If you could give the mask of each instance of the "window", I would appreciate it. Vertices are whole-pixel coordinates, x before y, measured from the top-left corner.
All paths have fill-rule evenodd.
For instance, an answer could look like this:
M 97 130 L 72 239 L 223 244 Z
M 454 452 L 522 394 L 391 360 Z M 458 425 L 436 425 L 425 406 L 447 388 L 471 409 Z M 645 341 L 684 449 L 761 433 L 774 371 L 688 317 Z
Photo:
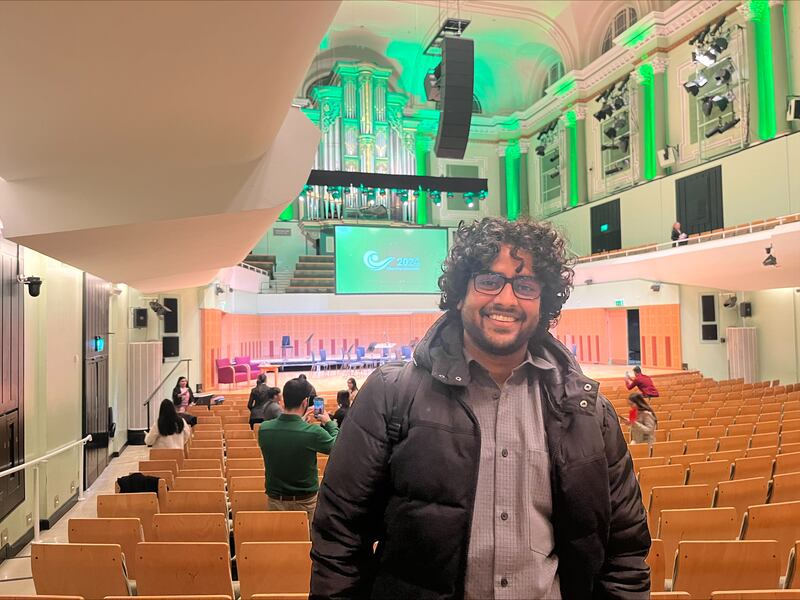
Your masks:
M 617 13 L 612 22 L 609 26 L 604 37 L 601 52 L 604 53 L 610 50 L 613 44 L 613 40 L 627 29 L 637 22 L 638 18 L 635 9 L 631 8 L 626 8 Z
M 557 81 L 564 76 L 565 72 L 564 64 L 559 60 L 550 67 L 545 78 L 542 90 L 542 97 L 546 96 L 546 90 Z
M 701 341 L 718 341 L 717 309 L 716 302 L 716 295 L 701 295 L 700 299 L 701 307 Z

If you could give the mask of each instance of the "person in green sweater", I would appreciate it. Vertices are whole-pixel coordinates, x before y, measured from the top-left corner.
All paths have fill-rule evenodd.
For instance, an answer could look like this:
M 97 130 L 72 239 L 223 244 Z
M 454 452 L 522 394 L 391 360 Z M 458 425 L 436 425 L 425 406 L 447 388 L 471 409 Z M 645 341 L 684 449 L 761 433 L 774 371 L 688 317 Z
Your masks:
M 317 453 L 329 454 L 338 435 L 338 426 L 324 410 L 315 416 L 313 406 L 314 388 L 306 379 L 295 378 L 286 382 L 283 389 L 284 413 L 275 419 L 262 423 L 259 431 L 258 440 L 264 459 L 266 474 L 266 490 L 269 510 L 282 511 L 306 511 L 311 525 L 316 506 L 319 487 L 318 478 Z M 322 423 L 321 428 L 315 421 Z

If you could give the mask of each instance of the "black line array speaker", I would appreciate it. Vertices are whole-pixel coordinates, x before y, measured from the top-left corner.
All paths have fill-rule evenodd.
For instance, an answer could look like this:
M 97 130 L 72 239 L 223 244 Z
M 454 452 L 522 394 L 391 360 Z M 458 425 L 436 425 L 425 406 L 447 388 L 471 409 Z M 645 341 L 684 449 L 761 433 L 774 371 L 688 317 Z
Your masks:
M 439 125 L 435 147 L 436 157 L 443 158 L 462 159 L 465 153 L 470 131 L 473 101 L 474 75 L 474 40 L 458 37 L 444 37 L 442 44 L 441 76 L 439 82 L 441 96 Z
M 740 305 L 740 313 L 741 317 L 752 317 L 752 304 L 749 302 L 742 302 Z
M 178 315 L 178 298 L 163 298 L 163 306 L 170 310 L 164 314 L 164 333 L 178 333 L 179 316 Z

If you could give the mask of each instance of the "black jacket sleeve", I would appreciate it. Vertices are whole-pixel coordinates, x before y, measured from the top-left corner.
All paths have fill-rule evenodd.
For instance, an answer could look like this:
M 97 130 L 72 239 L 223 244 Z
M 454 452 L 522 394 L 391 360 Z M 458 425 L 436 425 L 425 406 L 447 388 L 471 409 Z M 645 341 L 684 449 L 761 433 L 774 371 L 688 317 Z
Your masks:
M 320 492 L 312 529 L 312 551 L 311 599 L 368 597 L 376 565 L 372 547 L 379 535 L 385 503 L 384 489 L 387 482 L 389 445 L 387 434 L 387 405 L 391 400 L 387 378 L 386 367 L 373 371 L 359 394 L 357 403 L 351 407 L 347 418 L 349 425 L 339 435 L 329 460 Z
M 633 464 L 620 428 L 616 414 L 611 404 L 601 397 L 603 412 L 603 432 L 609 471 L 609 482 L 611 501 L 611 515 L 609 536 L 604 563 L 598 576 L 599 593 L 602 598 L 646 599 L 650 597 L 650 572 L 645 561 L 651 542 L 640 491 L 633 468 Z
M 249 397 L 247 405 L 247 409 L 252 411 L 255 405 L 256 399 L 256 392 L 257 388 L 255 386 L 251 391 Z

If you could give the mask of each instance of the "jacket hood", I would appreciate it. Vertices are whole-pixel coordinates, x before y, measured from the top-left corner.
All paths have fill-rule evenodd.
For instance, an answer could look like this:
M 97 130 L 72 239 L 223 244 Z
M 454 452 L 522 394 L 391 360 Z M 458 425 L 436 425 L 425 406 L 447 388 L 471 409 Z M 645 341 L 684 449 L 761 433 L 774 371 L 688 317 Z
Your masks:
M 415 348 L 413 358 L 416 365 L 429 371 L 433 378 L 449 385 L 465 386 L 470 382 L 469 370 L 463 352 L 463 326 L 459 313 L 450 311 L 443 314 L 431 327 Z M 596 391 L 598 384 L 585 376 L 571 352 L 547 331 L 544 335 L 531 340 L 528 347 L 532 357 L 541 358 L 556 368 L 541 372 L 550 389 L 562 391 L 557 396 L 570 393 L 573 386 L 584 386 L 589 382 Z M 561 401 L 559 396 L 554 400 Z

